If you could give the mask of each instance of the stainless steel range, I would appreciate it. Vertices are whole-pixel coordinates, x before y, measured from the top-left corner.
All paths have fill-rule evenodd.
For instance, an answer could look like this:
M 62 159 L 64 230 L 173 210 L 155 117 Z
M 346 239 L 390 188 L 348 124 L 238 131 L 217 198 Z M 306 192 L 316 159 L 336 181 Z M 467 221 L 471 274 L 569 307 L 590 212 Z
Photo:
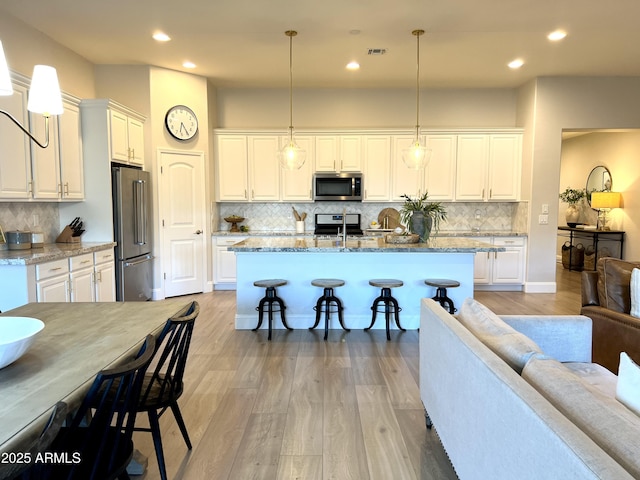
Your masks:
M 360 226 L 360 214 L 353 213 L 339 214 L 315 214 L 315 224 L 314 235 L 340 235 L 344 234 L 343 228 L 346 224 L 346 236 L 360 236 L 364 234 Z

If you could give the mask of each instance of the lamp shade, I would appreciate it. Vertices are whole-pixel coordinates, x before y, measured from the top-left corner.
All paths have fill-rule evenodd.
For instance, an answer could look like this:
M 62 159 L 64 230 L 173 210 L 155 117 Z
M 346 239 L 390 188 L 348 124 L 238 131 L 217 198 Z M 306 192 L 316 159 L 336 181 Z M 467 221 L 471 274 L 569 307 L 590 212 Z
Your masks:
M 8 96 L 13 94 L 13 89 L 10 77 L 10 73 L 2 45 L 0 40 L 0 95 L 4 96 Z
M 42 65 L 35 65 L 33 73 L 29 93 L 27 109 L 31 112 L 38 113 L 46 116 L 53 115 L 59 115 L 63 113 L 63 108 L 61 94 L 56 71 L 53 67 Z
M 591 208 L 595 209 L 616 208 L 620 208 L 621 204 L 621 194 L 618 192 L 593 192 L 591 195 Z

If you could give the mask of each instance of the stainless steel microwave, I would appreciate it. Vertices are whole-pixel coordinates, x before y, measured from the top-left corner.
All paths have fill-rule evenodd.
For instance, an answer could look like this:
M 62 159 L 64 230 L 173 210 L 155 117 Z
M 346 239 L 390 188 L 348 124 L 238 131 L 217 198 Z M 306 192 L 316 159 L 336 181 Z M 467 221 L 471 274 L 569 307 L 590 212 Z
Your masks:
M 363 175 L 360 173 L 354 173 L 349 172 L 345 173 L 316 173 L 313 178 L 313 192 L 315 201 L 362 201 L 363 197 Z

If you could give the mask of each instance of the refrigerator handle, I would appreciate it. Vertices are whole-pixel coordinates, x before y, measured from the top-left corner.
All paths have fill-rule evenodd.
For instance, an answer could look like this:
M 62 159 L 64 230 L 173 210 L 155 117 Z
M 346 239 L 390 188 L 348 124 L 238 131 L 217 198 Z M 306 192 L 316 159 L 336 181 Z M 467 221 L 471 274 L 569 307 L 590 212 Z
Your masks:
M 147 182 L 143 180 L 141 183 L 141 208 L 139 212 L 142 220 L 142 244 L 145 245 L 148 243 L 147 234 L 148 231 L 147 226 L 147 190 Z
M 134 243 L 138 245 L 144 245 L 144 226 L 143 203 L 143 181 L 139 180 L 133 181 L 134 191 L 134 197 L 133 195 L 134 203 Z

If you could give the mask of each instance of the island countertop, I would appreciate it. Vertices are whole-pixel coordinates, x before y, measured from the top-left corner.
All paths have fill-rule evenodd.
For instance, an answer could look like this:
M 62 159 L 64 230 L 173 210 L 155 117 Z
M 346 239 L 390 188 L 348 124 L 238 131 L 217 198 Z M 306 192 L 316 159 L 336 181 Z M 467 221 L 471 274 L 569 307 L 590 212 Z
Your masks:
M 383 237 L 370 237 L 348 238 L 345 244 L 340 240 L 334 238 L 328 239 L 323 239 L 307 237 L 296 238 L 292 237 L 281 238 L 274 237 L 272 238 L 249 238 L 239 243 L 227 247 L 229 251 L 240 253 L 245 252 L 311 252 L 315 253 L 322 252 L 338 253 L 343 252 L 388 253 L 396 252 L 405 253 L 461 253 L 494 252 L 505 251 L 504 247 L 466 238 L 452 237 L 437 237 L 429 239 L 426 243 L 402 244 L 394 244 L 386 243 Z

